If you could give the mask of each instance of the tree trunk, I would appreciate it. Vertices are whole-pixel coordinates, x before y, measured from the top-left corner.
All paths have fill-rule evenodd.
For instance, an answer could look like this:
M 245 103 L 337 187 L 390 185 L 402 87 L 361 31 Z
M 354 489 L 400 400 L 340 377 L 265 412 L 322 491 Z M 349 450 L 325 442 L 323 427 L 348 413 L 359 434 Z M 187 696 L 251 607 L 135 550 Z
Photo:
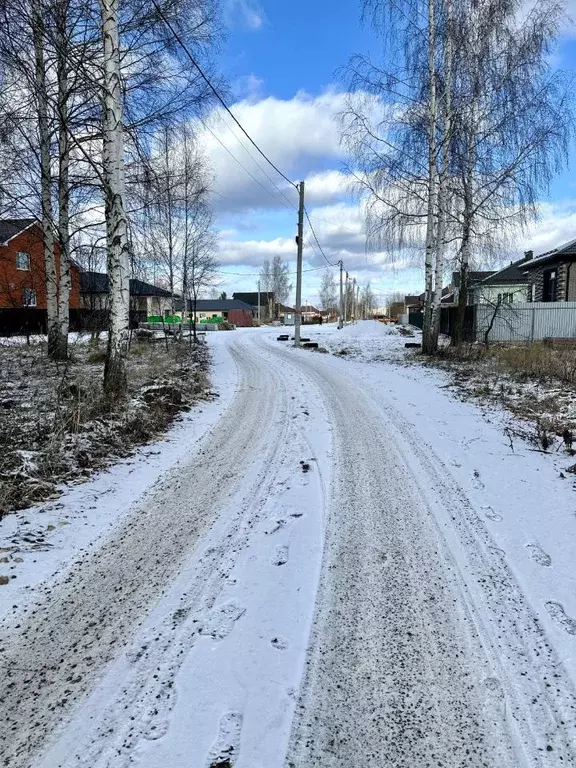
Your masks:
M 470 127 L 466 140 L 465 166 L 463 176 L 464 204 L 461 251 L 460 276 L 460 286 L 458 298 L 458 306 L 452 344 L 457 346 L 462 343 L 464 334 L 465 314 L 468 298 L 472 229 L 473 225 L 474 170 L 476 157 L 475 147 L 476 101 L 476 87 L 475 87 L 472 101 Z
M 46 281 L 48 356 L 58 357 L 58 308 L 56 262 L 54 244 L 50 148 L 51 140 L 48 116 L 48 96 L 46 86 L 46 73 L 44 55 L 44 28 L 43 15 L 40 0 L 32 0 L 31 11 L 31 18 L 35 55 L 35 81 L 39 142 L 41 182 L 41 205 L 43 241 Z
M 452 346 L 458 346 L 463 342 L 464 329 L 469 283 L 470 232 L 466 220 L 466 213 L 465 215 L 461 252 L 460 277 L 460 281 L 458 297 L 458 303 L 455 326 L 452 338 Z
M 61 3 L 58 13 L 58 63 L 57 70 L 58 90 L 59 158 L 58 198 L 59 206 L 58 229 L 60 247 L 58 285 L 58 322 L 55 355 L 58 359 L 68 359 L 68 341 L 71 279 L 70 272 L 69 200 L 70 196 L 69 177 L 70 153 L 68 131 L 68 76 L 66 22 L 66 3 Z
M 429 86 L 428 109 L 428 189 L 425 264 L 425 292 L 423 326 L 422 347 L 423 354 L 431 354 L 433 297 L 433 269 L 435 237 L 436 193 L 436 129 L 437 117 L 436 94 L 435 43 L 435 0 L 428 0 L 428 70 Z
M 127 360 L 129 344 L 129 278 L 130 258 L 124 202 L 124 180 L 122 90 L 120 75 L 120 54 L 118 34 L 118 0 L 100 0 L 102 19 L 102 29 L 104 60 L 104 86 L 103 157 L 105 207 L 108 260 L 109 298 L 109 328 L 107 354 L 104 375 L 104 386 L 106 394 L 112 398 L 121 397 L 127 390 Z
M 448 186 L 449 161 L 450 157 L 450 146 L 452 135 L 452 47 L 452 0 L 446 0 L 446 11 L 444 57 L 444 89 L 442 106 L 443 112 L 442 159 L 439 180 L 439 207 L 434 288 L 434 295 L 430 344 L 429 353 L 435 353 L 438 349 L 438 344 L 441 322 L 442 294 L 446 247 L 446 235 L 449 203 Z

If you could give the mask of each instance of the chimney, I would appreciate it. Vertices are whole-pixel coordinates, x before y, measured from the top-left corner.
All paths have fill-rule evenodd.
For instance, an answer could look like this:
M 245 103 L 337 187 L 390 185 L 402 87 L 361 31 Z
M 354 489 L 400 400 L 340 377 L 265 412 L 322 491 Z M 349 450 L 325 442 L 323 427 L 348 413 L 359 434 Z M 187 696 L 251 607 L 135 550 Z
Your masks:
M 527 261 L 532 260 L 534 255 L 534 254 L 533 250 L 529 250 L 524 252 L 524 260 Z

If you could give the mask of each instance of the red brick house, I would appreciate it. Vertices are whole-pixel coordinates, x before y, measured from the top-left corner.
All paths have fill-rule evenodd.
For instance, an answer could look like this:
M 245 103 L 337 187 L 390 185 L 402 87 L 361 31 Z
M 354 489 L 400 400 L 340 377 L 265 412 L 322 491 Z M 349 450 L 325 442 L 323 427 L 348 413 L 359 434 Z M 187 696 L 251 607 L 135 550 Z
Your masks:
M 0 309 L 34 308 L 46 310 L 46 274 L 44 260 L 42 232 L 39 222 L 33 219 L 2 219 L 0 223 Z M 78 266 L 71 264 L 71 280 L 70 309 L 80 308 L 80 287 Z M 59 249 L 56 243 L 55 248 L 57 267 L 59 267 Z
M 46 321 L 46 273 L 44 259 L 42 230 L 39 221 L 31 219 L 0 219 L 0 334 L 37 333 L 45 333 Z M 77 320 L 77 316 L 80 305 L 80 283 L 78 266 L 72 262 L 70 269 L 71 280 L 70 305 L 72 326 Z M 56 266 L 59 270 L 59 245 L 55 243 Z

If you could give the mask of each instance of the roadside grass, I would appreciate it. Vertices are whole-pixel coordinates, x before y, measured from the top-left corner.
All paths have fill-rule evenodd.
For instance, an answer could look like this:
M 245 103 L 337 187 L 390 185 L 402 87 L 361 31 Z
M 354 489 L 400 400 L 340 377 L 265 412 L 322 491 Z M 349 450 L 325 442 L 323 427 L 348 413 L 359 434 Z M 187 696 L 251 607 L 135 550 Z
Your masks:
M 10 512 L 58 495 L 61 483 L 85 479 L 96 469 L 106 466 L 116 458 L 127 456 L 138 445 L 146 443 L 166 430 L 181 411 L 188 410 L 197 400 L 209 397 L 209 354 L 207 346 L 173 342 L 168 346 L 137 341 L 132 342 L 128 369 L 129 393 L 121 402 L 111 403 L 103 395 L 102 382 L 105 351 L 102 347 L 79 343 L 73 345 L 70 360 L 58 363 L 47 360 L 45 345 L 0 346 L 0 518 Z
M 575 455 L 572 447 L 576 434 L 576 350 L 565 347 L 555 348 L 542 343 L 519 345 L 494 345 L 487 348 L 476 344 L 443 347 L 435 357 L 425 360 L 428 364 L 442 368 L 452 374 L 452 384 L 463 399 L 474 397 L 486 403 L 499 403 L 522 422 L 506 429 L 510 440 L 517 436 L 527 440 L 541 451 L 562 450 L 569 455 Z

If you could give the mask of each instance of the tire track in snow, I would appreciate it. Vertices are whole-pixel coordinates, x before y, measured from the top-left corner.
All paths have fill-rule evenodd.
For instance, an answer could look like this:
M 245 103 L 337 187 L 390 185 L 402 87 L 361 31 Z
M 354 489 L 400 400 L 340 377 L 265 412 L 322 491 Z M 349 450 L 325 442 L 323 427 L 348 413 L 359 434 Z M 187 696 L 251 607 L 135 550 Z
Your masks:
M 308 670 L 287 765 L 344 767 L 374 763 L 402 767 L 435 765 L 509 767 L 576 765 L 575 721 L 576 701 L 574 690 L 506 561 L 462 489 L 453 480 L 441 461 L 390 404 L 370 395 L 355 376 L 344 376 L 322 358 L 274 350 L 274 354 L 307 372 L 323 392 L 334 423 L 339 469 L 328 527 L 327 546 Z M 569 633 L 573 625 L 560 608 L 551 608 L 560 627 Z M 467 565 L 463 573 L 457 563 L 463 553 Z
M 154 738 L 166 731 L 165 717 L 158 717 L 158 711 L 172 708 L 175 694 L 170 684 L 159 689 L 158 679 L 169 681 L 173 673 L 173 660 L 164 638 L 150 637 L 143 647 L 130 648 L 130 638 L 167 587 L 218 512 L 233 496 L 239 479 L 253 463 L 274 466 L 278 434 L 269 429 L 274 422 L 286 425 L 286 384 L 253 356 L 242 353 L 236 344 L 231 348 L 241 375 L 240 389 L 224 416 L 205 438 L 199 454 L 168 477 L 97 550 L 80 559 L 61 583 L 44 587 L 44 600 L 32 607 L 31 614 L 2 639 L 0 693 L 5 715 L 0 720 L 3 765 L 15 768 L 34 765 L 36 754 L 71 711 L 90 691 L 103 668 L 126 648 L 136 663 L 145 665 L 146 673 L 134 675 L 122 693 L 128 702 L 136 702 L 136 742 L 140 737 Z M 202 578 L 211 577 L 215 588 L 211 599 L 201 607 L 205 615 L 215 604 L 218 584 L 225 579 L 233 566 L 234 558 L 229 538 L 224 551 L 207 553 Z M 97 750 L 84 765 L 124 765 L 116 750 L 127 745 L 128 723 L 110 720 L 110 728 L 118 726 L 124 740 Z M 173 620 L 182 627 L 180 641 L 189 646 L 193 634 L 185 617 L 194 609 L 183 605 L 181 614 Z M 161 674 L 149 668 L 150 657 L 160 660 Z M 260 395 L 258 408 L 252 407 L 256 388 Z M 175 642 L 174 655 L 182 655 L 185 651 Z M 268 486 L 266 472 L 260 478 L 260 487 Z M 238 532 L 243 527 L 236 521 Z

